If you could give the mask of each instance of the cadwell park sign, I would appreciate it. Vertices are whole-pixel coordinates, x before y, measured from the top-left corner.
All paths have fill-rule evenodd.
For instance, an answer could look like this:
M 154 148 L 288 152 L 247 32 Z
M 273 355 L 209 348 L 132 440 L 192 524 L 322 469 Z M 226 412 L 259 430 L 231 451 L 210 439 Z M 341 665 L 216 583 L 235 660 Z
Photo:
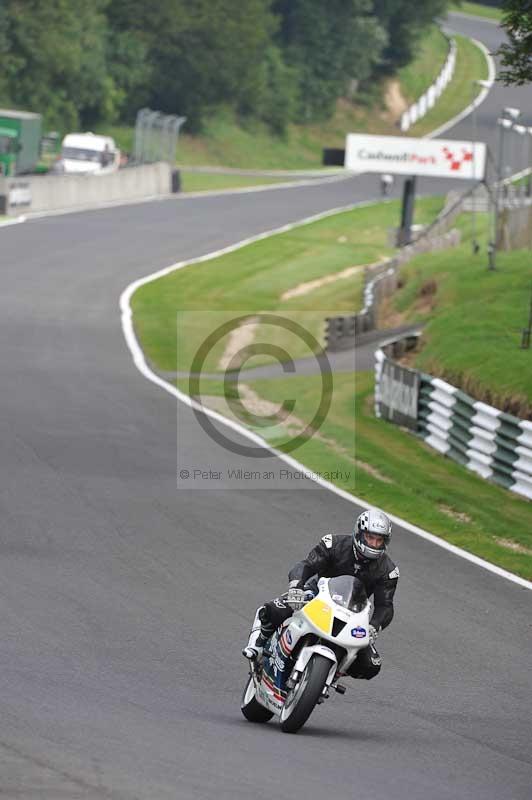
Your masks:
M 378 136 L 362 134 L 348 134 L 346 138 L 345 158 L 344 165 L 346 169 L 359 173 L 370 172 L 467 179 L 484 180 L 486 165 L 486 143 L 478 142 L 404 137 Z

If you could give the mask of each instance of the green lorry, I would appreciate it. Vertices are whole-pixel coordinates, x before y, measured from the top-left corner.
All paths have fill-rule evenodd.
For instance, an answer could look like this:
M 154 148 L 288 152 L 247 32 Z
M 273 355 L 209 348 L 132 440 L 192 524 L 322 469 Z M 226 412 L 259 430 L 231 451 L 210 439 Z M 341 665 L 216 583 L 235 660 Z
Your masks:
M 40 114 L 21 111 L 0 109 L 0 174 L 7 176 L 13 176 L 25 173 L 32 172 L 35 168 L 39 159 L 42 133 L 42 118 Z

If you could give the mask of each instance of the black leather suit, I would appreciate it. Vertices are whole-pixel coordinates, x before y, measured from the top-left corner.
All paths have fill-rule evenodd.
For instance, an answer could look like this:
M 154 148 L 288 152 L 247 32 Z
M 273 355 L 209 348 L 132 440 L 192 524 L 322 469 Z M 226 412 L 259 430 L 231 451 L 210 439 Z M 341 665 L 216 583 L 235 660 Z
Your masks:
M 306 558 L 296 564 L 289 572 L 289 582 L 297 580 L 299 588 L 303 588 L 311 577 L 334 577 L 342 575 L 352 575 L 360 579 L 364 585 L 368 597 L 373 596 L 374 608 L 370 624 L 378 630 L 386 628 L 392 620 L 394 613 L 393 600 L 399 577 L 399 570 L 386 553 L 376 559 L 365 559 L 354 553 L 352 535 L 336 534 L 328 534 L 312 549 Z M 294 612 L 279 598 L 265 604 L 260 613 L 263 635 L 268 636 L 286 619 Z M 370 679 L 380 672 L 381 659 L 374 645 L 361 650 L 349 673 L 352 677 Z

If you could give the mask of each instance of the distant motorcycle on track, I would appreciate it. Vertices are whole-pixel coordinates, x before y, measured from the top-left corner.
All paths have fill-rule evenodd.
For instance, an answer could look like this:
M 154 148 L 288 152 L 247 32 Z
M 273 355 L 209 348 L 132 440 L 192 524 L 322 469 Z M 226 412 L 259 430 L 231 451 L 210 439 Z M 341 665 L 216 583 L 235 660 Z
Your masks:
M 306 722 L 317 704 L 323 703 L 329 696 L 330 688 L 341 694 L 345 694 L 345 687 L 339 682 L 356 659 L 359 651 L 369 645 L 370 604 L 361 582 L 352 576 L 345 575 L 332 578 L 321 578 L 318 582 L 318 594 L 290 617 L 273 635 L 265 647 L 262 660 L 250 661 L 250 674 L 242 697 L 241 708 L 244 717 L 251 722 L 265 723 L 275 716 L 279 717 L 281 730 L 287 733 L 296 733 Z

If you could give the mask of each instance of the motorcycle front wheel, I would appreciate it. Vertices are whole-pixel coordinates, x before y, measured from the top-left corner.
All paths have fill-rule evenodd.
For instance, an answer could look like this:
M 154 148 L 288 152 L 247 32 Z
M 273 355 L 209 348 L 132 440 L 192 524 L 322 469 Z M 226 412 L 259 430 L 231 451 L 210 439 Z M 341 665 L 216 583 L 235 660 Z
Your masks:
M 331 661 L 317 653 L 310 658 L 298 682 L 288 695 L 280 716 L 281 731 L 288 733 L 295 733 L 302 727 L 309 717 L 323 691 L 331 666 Z
M 244 690 L 241 703 L 241 709 L 242 713 L 247 720 L 252 722 L 263 723 L 268 721 L 273 717 L 273 713 L 260 704 L 256 699 L 256 694 L 255 685 L 252 676 L 250 675 Z

